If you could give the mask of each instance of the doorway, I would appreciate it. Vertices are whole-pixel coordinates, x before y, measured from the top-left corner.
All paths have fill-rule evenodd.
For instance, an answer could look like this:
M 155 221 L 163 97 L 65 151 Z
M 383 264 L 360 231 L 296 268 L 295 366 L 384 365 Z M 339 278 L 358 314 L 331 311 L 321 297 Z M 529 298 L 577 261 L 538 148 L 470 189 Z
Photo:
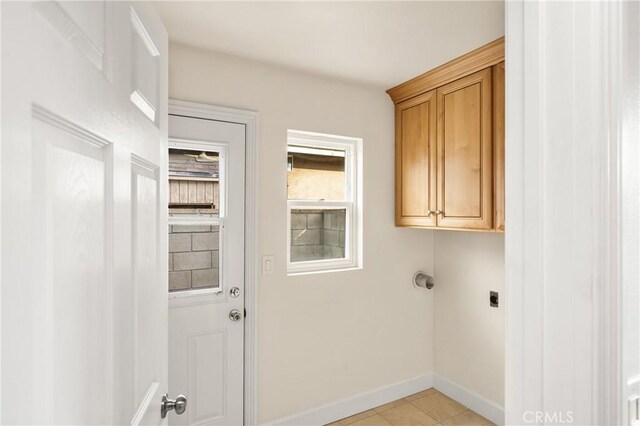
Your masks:
M 168 189 L 168 239 L 169 313 L 168 317 L 169 385 L 171 392 L 186 394 L 188 401 L 188 411 L 182 416 L 170 416 L 170 424 L 181 425 L 210 424 L 218 425 L 251 424 L 254 413 L 253 368 L 254 291 L 255 263 L 253 222 L 253 176 L 248 165 L 254 157 L 253 146 L 255 123 L 255 113 L 171 100 L 169 120 Z

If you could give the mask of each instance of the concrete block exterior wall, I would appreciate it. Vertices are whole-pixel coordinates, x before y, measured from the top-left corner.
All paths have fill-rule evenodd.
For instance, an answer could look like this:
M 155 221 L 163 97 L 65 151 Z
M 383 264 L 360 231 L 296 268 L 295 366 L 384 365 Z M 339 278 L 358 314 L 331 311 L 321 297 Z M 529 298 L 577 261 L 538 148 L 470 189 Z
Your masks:
M 210 225 L 171 225 L 169 229 L 169 291 L 176 291 L 217 287 L 219 282 L 219 227 Z
M 345 254 L 345 210 L 291 210 L 291 261 L 294 262 L 314 260 L 343 258 Z

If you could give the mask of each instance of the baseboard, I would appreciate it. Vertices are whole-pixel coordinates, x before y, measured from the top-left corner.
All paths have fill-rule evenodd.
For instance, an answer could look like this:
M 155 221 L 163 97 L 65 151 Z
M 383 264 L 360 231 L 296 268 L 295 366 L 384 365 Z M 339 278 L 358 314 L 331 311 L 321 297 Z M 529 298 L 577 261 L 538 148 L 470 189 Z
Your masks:
M 324 405 L 320 407 L 291 416 L 266 423 L 269 425 L 281 425 L 304 426 L 324 425 L 387 403 L 402 398 L 429 388 L 433 386 L 433 374 L 426 374 L 360 394 Z
M 504 408 L 482 396 L 441 375 L 430 373 L 343 399 L 297 414 L 266 423 L 268 425 L 275 425 L 307 426 L 324 425 L 410 395 L 432 387 L 464 405 L 498 425 L 505 425 Z
M 501 426 L 505 424 L 505 419 L 504 408 L 492 401 L 468 389 L 445 377 L 436 373 L 433 376 L 433 387 L 442 393 L 462 404 L 496 424 Z

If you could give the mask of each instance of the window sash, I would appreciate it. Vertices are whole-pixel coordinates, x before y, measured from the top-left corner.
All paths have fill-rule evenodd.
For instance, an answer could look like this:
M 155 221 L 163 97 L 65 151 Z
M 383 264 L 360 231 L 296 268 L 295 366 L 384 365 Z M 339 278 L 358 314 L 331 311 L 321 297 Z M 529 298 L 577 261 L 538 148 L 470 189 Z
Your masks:
M 345 197 L 344 202 L 349 202 L 353 203 L 357 198 L 356 189 L 357 175 L 356 144 L 354 140 L 350 138 L 341 138 L 337 136 L 329 136 L 319 135 L 307 132 L 288 130 L 288 154 L 290 146 L 306 147 L 311 149 L 316 148 L 322 148 L 340 150 L 344 150 L 345 154 Z M 300 202 L 310 200 L 303 200 L 287 199 L 291 202 L 293 201 Z
M 350 202 L 341 202 L 333 201 L 329 202 L 319 201 L 305 201 L 289 200 L 287 208 L 287 270 L 289 274 L 328 271 L 357 267 L 356 244 L 354 228 L 356 230 L 355 219 L 354 203 Z M 291 260 L 292 243 L 291 238 L 291 222 L 292 210 L 345 210 L 345 256 L 341 258 L 312 260 L 293 262 Z
M 220 217 L 213 217 L 194 215 L 182 215 L 178 216 L 170 216 L 168 219 L 168 224 L 171 225 L 220 225 L 221 229 L 223 226 L 224 218 Z
M 167 290 L 169 300 L 197 296 L 202 296 L 217 295 L 223 292 L 227 286 L 227 281 L 225 263 L 225 227 L 227 186 L 226 173 L 226 146 L 222 144 L 186 139 L 169 138 L 168 149 L 179 149 L 190 150 L 195 152 L 208 151 L 217 152 L 219 156 L 219 196 L 218 217 L 214 217 L 206 215 L 190 214 L 175 216 L 168 215 L 168 225 L 210 225 L 219 227 L 218 263 L 219 275 L 219 282 L 217 287 L 211 288 L 182 290 L 171 292 Z
M 287 137 L 287 146 L 291 146 L 340 150 L 345 152 L 345 201 L 311 200 L 305 200 L 287 199 L 287 275 L 328 272 L 362 267 L 362 257 L 360 252 L 362 241 L 362 174 L 362 139 L 342 136 L 320 134 L 311 132 L 288 130 Z M 322 210 L 331 209 L 345 209 L 345 257 L 338 259 L 324 259 L 308 261 L 291 262 L 291 212 L 295 209 L 318 209 Z
M 225 231 L 224 218 L 214 217 L 206 217 L 193 215 L 189 216 L 188 215 L 176 217 L 169 217 L 168 222 L 168 226 L 177 225 L 194 226 L 201 225 L 218 226 L 218 236 L 219 240 L 218 247 L 218 274 L 219 279 L 218 286 L 214 287 L 197 289 L 190 289 L 174 291 L 167 291 L 168 299 L 175 299 L 194 296 L 216 295 L 222 293 L 227 286 L 226 279 L 226 268 L 224 268 L 224 251 Z

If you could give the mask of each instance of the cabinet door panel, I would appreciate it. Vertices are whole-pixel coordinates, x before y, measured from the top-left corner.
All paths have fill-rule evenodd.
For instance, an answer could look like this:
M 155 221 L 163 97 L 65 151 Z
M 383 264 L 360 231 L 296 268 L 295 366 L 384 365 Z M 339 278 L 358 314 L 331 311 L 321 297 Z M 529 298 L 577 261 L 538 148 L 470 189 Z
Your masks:
M 437 226 L 442 227 L 469 229 L 491 229 L 493 225 L 492 128 L 492 70 L 488 68 L 443 86 L 437 90 L 438 112 L 437 148 L 438 152 L 438 180 L 437 207 L 439 212 Z
M 396 105 L 396 226 L 436 226 L 435 213 L 430 212 L 435 210 L 436 198 L 435 189 L 436 167 L 436 115 L 435 92 L 431 91 Z
M 505 228 L 505 63 L 501 62 L 493 67 L 494 119 L 494 188 L 495 222 L 494 224 L 496 231 L 504 232 Z

